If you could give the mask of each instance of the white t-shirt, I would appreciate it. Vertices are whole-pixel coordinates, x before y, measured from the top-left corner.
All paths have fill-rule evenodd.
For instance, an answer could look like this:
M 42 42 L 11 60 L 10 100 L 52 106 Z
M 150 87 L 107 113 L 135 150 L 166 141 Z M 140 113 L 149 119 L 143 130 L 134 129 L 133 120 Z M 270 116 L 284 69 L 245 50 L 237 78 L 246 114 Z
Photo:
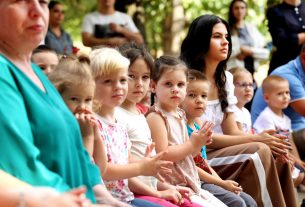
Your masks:
M 265 130 L 271 129 L 278 130 L 288 131 L 290 132 L 292 131 L 291 126 L 291 121 L 289 117 L 284 114 L 282 115 L 284 116 L 279 116 L 277 115 L 267 106 L 260 114 L 256 120 L 253 125 L 253 127 L 257 133 L 259 133 Z
M 221 126 L 224 116 L 224 114 L 221 109 L 221 105 L 218 98 L 214 100 L 208 101 L 206 110 L 201 119 L 204 121 L 208 120 L 209 121 L 213 122 L 215 125 L 213 129 L 214 132 L 217 133 L 223 134 L 223 132 Z M 229 105 L 226 109 L 226 112 L 232 112 L 234 113 L 237 109 L 236 102 L 237 104 L 237 99 L 234 94 L 234 90 L 233 77 L 231 73 L 227 71 L 225 71 L 226 77 L 227 79 L 225 85 L 225 89 L 227 93 L 227 100 Z
M 115 13 L 110 15 L 104 15 L 97 11 L 96 11 L 86 15 L 84 18 L 82 28 L 82 32 L 86 32 L 92 34 L 94 34 L 94 26 L 97 24 L 108 24 L 113 23 L 121 25 L 125 28 L 132 32 L 139 32 L 133 21 L 130 16 L 126 14 L 121 12 L 115 11 Z
M 237 110 L 234 112 L 235 116 L 236 122 L 239 122 L 242 126 L 243 132 L 247 133 L 248 134 L 252 133 L 252 126 L 251 115 L 249 111 L 244 107 L 241 109 L 237 107 Z
M 151 132 L 145 117 L 143 114 L 138 114 L 138 115 L 130 112 L 122 108 L 118 107 L 115 112 L 115 116 L 117 117 L 119 121 L 124 123 L 127 127 L 127 130 L 130 142 L 131 142 L 131 146 L 130 151 L 134 158 L 138 159 L 142 159 L 145 155 L 147 146 L 152 143 Z M 157 179 L 151 176 L 138 176 L 138 178 L 151 187 L 156 188 L 157 183 Z M 156 155 L 155 150 L 150 154 L 152 155 Z

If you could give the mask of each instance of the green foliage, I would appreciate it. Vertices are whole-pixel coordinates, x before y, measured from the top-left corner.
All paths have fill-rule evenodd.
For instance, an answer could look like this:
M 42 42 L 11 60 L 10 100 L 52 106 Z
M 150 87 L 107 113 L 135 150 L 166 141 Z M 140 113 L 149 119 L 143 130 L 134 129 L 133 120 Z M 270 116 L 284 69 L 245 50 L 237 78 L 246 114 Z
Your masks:
M 138 7 L 141 7 L 144 11 L 145 31 L 146 41 L 153 54 L 157 54 L 159 50 L 162 51 L 164 35 L 168 31 L 164 31 L 165 18 L 171 10 L 173 0 L 138 0 Z M 185 11 L 185 31 L 193 19 L 198 16 L 204 14 L 215 14 L 227 20 L 228 10 L 231 0 L 181 0 Z M 96 4 L 97 0 L 62 0 L 66 6 L 66 20 L 64 26 L 66 29 L 72 36 L 74 40 L 80 40 L 81 27 L 83 18 L 86 13 L 96 10 Z M 247 20 L 257 25 L 262 33 L 270 40 L 270 38 L 266 24 L 265 15 L 266 5 L 271 5 L 275 3 L 279 3 L 280 0 L 247 0 L 248 6 L 248 15 Z
M 81 31 L 82 21 L 85 15 L 90 12 L 96 10 L 97 1 L 95 0 L 65 0 L 61 1 L 65 4 L 65 18 L 64 27 L 68 33 L 72 36 L 73 40 L 78 41 L 82 40 L 81 39 L 81 35 L 80 37 Z

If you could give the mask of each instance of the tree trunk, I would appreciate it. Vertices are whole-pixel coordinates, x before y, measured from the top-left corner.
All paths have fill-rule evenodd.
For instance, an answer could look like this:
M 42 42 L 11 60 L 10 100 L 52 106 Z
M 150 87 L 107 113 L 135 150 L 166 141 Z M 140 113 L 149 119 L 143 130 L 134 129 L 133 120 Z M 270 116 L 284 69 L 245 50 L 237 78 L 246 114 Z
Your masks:
M 177 56 L 180 52 L 180 47 L 182 39 L 184 35 L 183 31 L 184 29 L 185 20 L 184 9 L 182 4 L 182 0 L 170 0 L 169 5 L 167 12 L 166 18 L 164 22 L 163 36 L 164 52 L 165 54 Z

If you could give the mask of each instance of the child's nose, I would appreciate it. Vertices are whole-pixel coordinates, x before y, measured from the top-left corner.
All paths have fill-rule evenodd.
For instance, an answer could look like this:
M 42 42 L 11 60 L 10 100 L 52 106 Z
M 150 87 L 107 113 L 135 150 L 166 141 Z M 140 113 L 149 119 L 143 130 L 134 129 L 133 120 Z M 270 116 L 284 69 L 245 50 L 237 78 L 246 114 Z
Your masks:
M 86 104 L 83 102 L 81 102 L 78 107 L 80 109 L 86 109 Z
M 138 87 L 141 87 L 143 84 L 143 82 L 141 78 L 139 78 L 136 83 L 137 88 Z
M 173 94 L 174 92 L 174 94 L 178 92 L 178 88 L 175 86 L 174 85 L 171 91 Z

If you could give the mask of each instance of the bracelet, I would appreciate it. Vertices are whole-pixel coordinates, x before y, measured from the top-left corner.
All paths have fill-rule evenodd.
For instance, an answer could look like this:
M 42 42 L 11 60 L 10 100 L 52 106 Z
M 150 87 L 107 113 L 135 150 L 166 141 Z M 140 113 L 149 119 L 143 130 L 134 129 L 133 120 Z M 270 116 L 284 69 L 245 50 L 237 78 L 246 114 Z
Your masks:
M 25 197 L 25 193 L 22 191 L 20 191 L 19 194 L 19 198 L 18 207 L 26 207 Z

